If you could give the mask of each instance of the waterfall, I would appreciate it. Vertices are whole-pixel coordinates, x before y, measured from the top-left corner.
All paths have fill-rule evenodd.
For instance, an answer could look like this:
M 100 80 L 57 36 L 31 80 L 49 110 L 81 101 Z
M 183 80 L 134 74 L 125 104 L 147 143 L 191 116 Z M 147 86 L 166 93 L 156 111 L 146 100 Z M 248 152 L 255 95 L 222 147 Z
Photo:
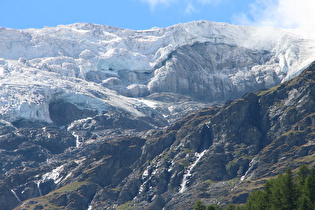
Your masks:
M 257 158 L 258 157 L 254 157 L 249 164 L 249 168 L 248 169 L 245 173 L 240 179 L 238 183 L 236 183 L 234 187 L 230 190 L 232 191 L 241 183 L 247 178 L 248 174 L 252 172 L 252 170 L 254 170 L 255 165 L 258 163 Z
M 80 136 L 75 134 L 75 132 L 72 132 L 72 134 L 76 139 L 76 146 L 77 148 L 80 147 L 81 143 L 79 140 L 80 138 Z
M 92 210 L 93 209 L 93 205 L 91 204 L 90 204 L 87 209 L 88 210 Z
M 40 188 L 40 186 L 41 180 L 37 181 L 35 181 L 36 186 L 37 185 L 40 197 L 41 196 L 43 196 L 42 192 Z
M 12 188 L 11 191 L 18 201 L 21 202 L 20 198 L 19 198 L 16 193 Z
M 183 179 L 181 185 L 180 185 L 181 187 L 179 191 L 179 193 L 183 193 L 187 188 L 187 185 L 190 178 L 192 174 L 191 173 L 191 172 L 200 160 L 208 150 L 205 150 L 200 153 L 197 153 L 196 151 L 195 155 L 196 159 L 193 164 L 192 164 L 188 167 L 186 172 L 183 176 Z
M 240 182 L 244 181 L 245 179 L 248 175 L 253 169 L 257 163 L 257 157 L 254 157 L 249 164 L 248 170 L 246 171 L 244 175 L 240 178 Z

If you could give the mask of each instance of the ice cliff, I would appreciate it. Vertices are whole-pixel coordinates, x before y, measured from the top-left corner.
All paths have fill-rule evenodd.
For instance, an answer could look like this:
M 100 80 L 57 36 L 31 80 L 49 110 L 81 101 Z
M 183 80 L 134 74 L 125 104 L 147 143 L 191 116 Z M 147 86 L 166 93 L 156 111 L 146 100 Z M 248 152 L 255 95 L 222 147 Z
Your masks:
M 138 100 L 138 97 L 150 99 L 150 96 L 167 92 L 187 96 L 195 100 L 210 102 L 224 101 L 238 97 L 246 92 L 273 86 L 296 75 L 315 59 L 315 39 L 311 34 L 303 33 L 299 30 L 291 30 L 240 26 L 204 21 L 197 21 L 173 26 L 166 28 L 154 28 L 149 30 L 137 31 L 106 26 L 84 23 L 38 29 L 18 30 L 14 29 L 0 28 L 0 115 L 1 119 L 11 122 L 21 119 L 36 120 L 52 122 L 49 109 L 52 102 L 63 101 L 72 104 L 82 110 L 89 110 L 99 114 L 114 108 L 128 112 L 135 116 L 144 117 L 154 114 L 163 114 L 165 118 L 175 108 L 168 106 L 166 111 L 161 112 L 154 106 L 147 106 L 158 102 Z

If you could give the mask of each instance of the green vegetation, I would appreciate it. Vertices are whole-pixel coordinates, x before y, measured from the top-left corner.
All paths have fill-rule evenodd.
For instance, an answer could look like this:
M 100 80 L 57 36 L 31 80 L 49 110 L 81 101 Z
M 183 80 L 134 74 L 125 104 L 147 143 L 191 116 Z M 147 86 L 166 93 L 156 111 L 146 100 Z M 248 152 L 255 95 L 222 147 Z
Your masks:
M 69 191 L 74 191 L 78 189 L 84 185 L 88 184 L 88 182 L 87 181 L 83 181 L 81 182 L 73 182 L 57 190 L 53 191 L 53 193 L 63 193 Z
M 284 106 L 283 102 L 281 101 L 275 101 L 273 105 L 277 107 L 283 108 Z
M 266 182 L 263 190 L 257 190 L 252 193 L 249 197 L 243 209 L 304 209 L 314 209 L 315 205 L 315 169 L 309 170 L 306 165 L 302 165 L 297 172 L 297 176 L 294 180 L 291 169 L 288 169 L 285 174 L 280 174 L 276 179 L 272 179 Z
M 284 174 L 279 174 L 277 178 L 268 180 L 264 185 L 263 189 L 256 190 L 248 197 L 247 202 L 243 205 L 237 205 L 231 204 L 223 209 L 233 210 L 241 209 L 244 210 L 259 210 L 272 209 L 291 210 L 295 209 L 304 210 L 315 209 L 315 168 L 310 169 L 304 164 L 298 169 L 296 177 L 293 177 L 292 169 L 288 168 Z M 197 201 L 194 206 L 194 210 L 222 209 L 221 207 L 210 205 L 212 206 L 205 207 L 201 201 Z
M 206 210 L 206 206 L 201 202 L 203 201 L 198 200 L 195 204 L 193 210 Z
M 221 209 L 220 206 L 216 205 L 212 205 L 206 206 L 201 202 L 203 201 L 198 200 L 195 204 L 193 208 L 193 210 L 219 210 Z
M 261 96 L 271 94 L 273 93 L 283 86 L 283 84 L 279 84 L 281 85 L 278 85 L 272 88 L 262 91 L 257 92 L 256 94 L 259 96 Z
M 129 201 L 117 207 L 118 210 L 124 210 L 131 209 L 132 203 L 133 202 Z

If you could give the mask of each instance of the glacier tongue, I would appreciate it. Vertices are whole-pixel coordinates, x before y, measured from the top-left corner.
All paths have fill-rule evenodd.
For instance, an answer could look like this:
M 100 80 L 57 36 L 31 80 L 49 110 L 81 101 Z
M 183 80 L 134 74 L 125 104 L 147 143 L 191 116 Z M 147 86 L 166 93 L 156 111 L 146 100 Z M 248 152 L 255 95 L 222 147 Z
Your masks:
M 165 28 L 154 28 L 149 30 L 137 31 L 93 24 L 83 23 L 39 29 L 20 30 L 0 28 L 0 115 L 2 119 L 12 122 L 21 119 L 39 120 L 52 123 L 48 107 L 53 101 L 63 100 L 73 104 L 83 110 L 92 110 L 100 114 L 107 111 L 113 107 L 124 110 L 136 116 L 143 117 L 147 116 L 155 107 L 145 101 L 134 100 L 130 97 L 144 97 L 153 93 L 170 92 L 189 96 L 196 99 L 204 99 L 210 101 L 220 101 L 235 97 L 242 93 L 256 89 L 273 86 L 296 75 L 315 58 L 315 42 L 314 37 L 298 30 L 290 30 L 229 25 L 229 24 L 204 21 L 185 23 Z
M 124 110 L 136 116 L 146 116 L 141 112 L 139 112 L 137 108 L 138 106 L 142 107 L 143 105 L 139 103 L 134 103 L 131 99 L 118 95 L 114 92 L 97 84 L 73 77 L 67 77 L 54 72 L 44 71 L 23 65 L 17 61 L 9 60 L 3 67 L 6 71 L 5 76 L 1 77 L 0 102 L 0 115 L 2 119 L 11 122 L 21 119 L 37 120 L 51 123 L 49 108 L 49 104 L 54 101 L 62 100 L 67 101 L 77 106 L 78 108 L 83 109 L 93 110 L 99 113 L 106 112 L 111 107 L 113 107 Z

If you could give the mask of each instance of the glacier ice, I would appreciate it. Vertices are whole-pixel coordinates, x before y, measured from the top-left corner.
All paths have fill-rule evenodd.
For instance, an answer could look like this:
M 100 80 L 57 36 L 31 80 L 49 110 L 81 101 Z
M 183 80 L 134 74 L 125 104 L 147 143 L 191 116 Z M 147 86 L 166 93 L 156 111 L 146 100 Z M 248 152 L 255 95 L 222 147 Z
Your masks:
M 82 23 L 37 29 L 20 30 L 4 28 L 0 28 L 0 115 L 1 119 L 11 122 L 22 118 L 32 120 L 38 120 L 51 123 L 49 112 L 49 103 L 58 100 L 64 100 L 73 104 L 82 109 L 87 109 L 103 113 L 113 107 L 124 110 L 138 116 L 147 116 L 143 108 L 154 109 L 154 104 L 143 101 L 135 100 L 131 97 L 144 97 L 155 92 L 174 92 L 185 95 L 188 91 L 192 97 L 201 93 L 215 92 L 219 95 L 226 94 L 225 99 L 236 90 L 243 91 L 249 91 L 256 83 L 260 87 L 269 87 L 296 75 L 315 59 L 315 41 L 312 35 L 297 29 L 258 28 L 205 21 L 190 22 L 169 27 L 138 31 L 94 24 Z M 216 95 L 202 95 L 198 98 L 211 97 L 218 99 Z M 185 64 L 186 57 L 189 61 Z

